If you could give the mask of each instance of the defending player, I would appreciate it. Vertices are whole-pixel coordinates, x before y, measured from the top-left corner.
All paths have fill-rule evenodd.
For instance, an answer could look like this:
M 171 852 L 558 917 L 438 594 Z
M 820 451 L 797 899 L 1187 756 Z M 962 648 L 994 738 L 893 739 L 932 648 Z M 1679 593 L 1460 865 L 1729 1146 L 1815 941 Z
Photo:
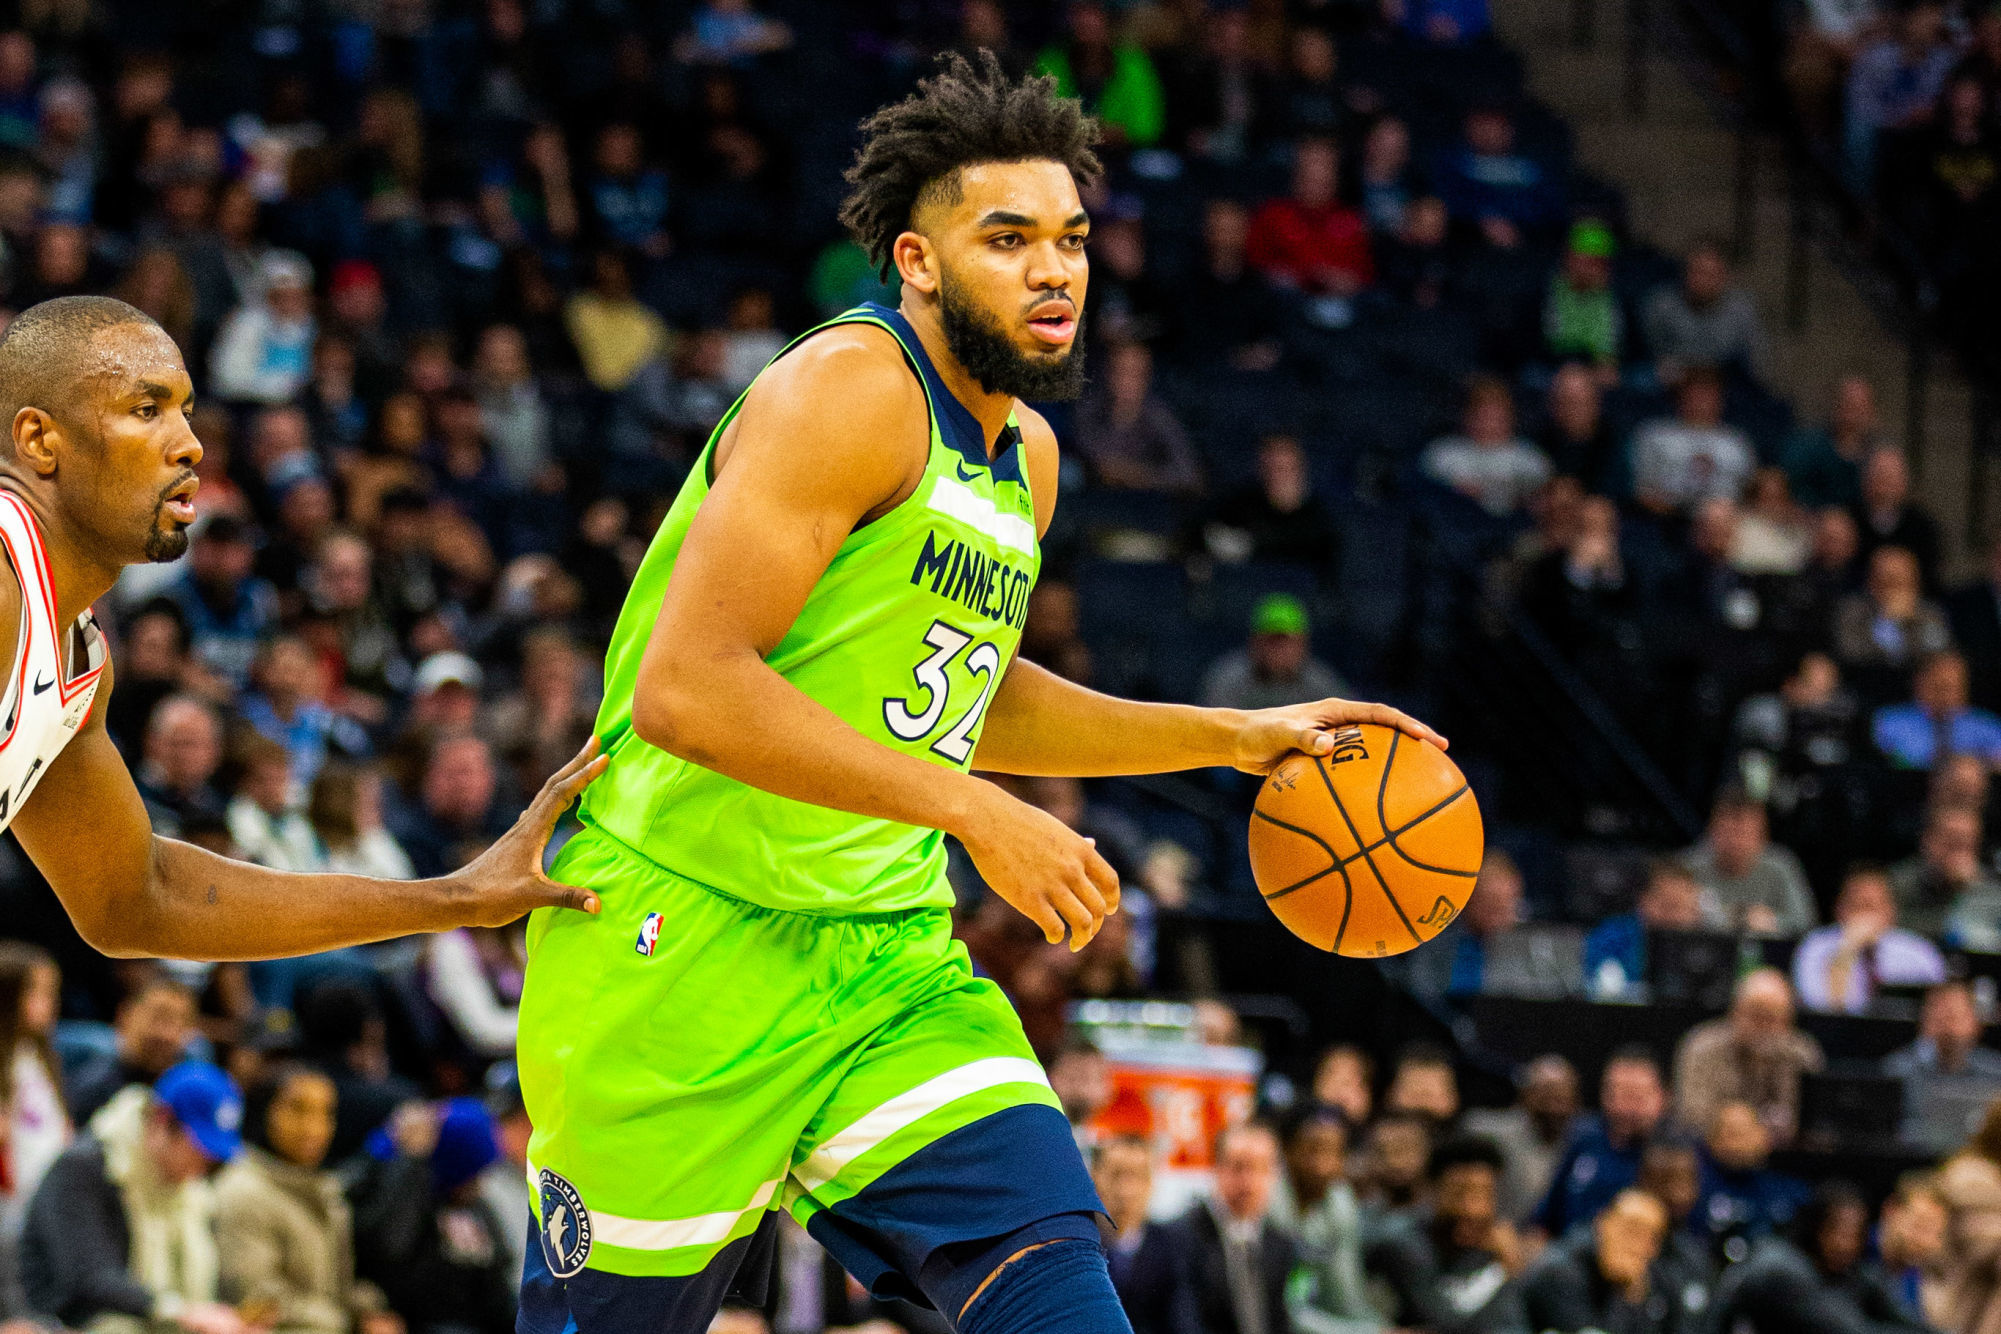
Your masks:
M 1433 735 L 1389 707 L 1334 701 L 1254 713 L 1132 703 L 1094 694 L 1014 656 L 1057 487 L 1057 444 L 1047 424 L 1018 400 L 1073 397 L 1082 381 L 1075 345 L 1085 296 L 1087 221 L 1076 183 L 1096 173 L 1093 124 L 1045 80 L 1012 84 L 990 56 L 976 69 L 955 58 L 914 97 L 869 119 L 843 220 L 903 285 L 900 307 L 862 306 L 798 340 L 766 369 L 716 430 L 651 545 L 613 636 L 598 730 L 611 759 L 556 870 L 604 897 L 601 917 L 536 914 L 519 1039 L 540 1230 L 523 1289 L 523 1334 L 702 1331 L 773 1209 L 785 1207 L 873 1290 L 930 1302 L 963 1331 L 1124 1331 L 1092 1218 L 1100 1207 L 1069 1130 L 1007 1002 L 952 939 L 942 830 L 960 839 L 990 886 L 1056 941 L 1087 942 L 1119 901 L 1115 876 L 1087 840 L 966 769 L 1031 774 L 1113 775 L 1227 764 L 1262 772 L 1295 747 L 1325 751 L 1331 726 L 1367 719 Z
M 604 764 L 589 748 L 550 780 L 511 831 L 463 872 L 436 880 L 404 882 L 274 871 L 154 835 L 130 774 L 103 727 L 113 672 L 90 608 L 129 563 L 173 560 L 187 549 L 201 448 L 188 424 L 193 388 L 175 343 L 151 318 L 120 300 L 82 295 L 44 302 L 18 314 L 0 341 L 0 414 L 9 427 L 0 449 L 0 661 L 9 669 L 0 690 L 0 829 L 10 826 L 87 941 L 105 953 L 223 960 L 271 958 L 470 924 L 500 925 L 542 905 L 596 911 L 596 896 L 551 882 L 541 874 L 541 852 L 558 815 Z

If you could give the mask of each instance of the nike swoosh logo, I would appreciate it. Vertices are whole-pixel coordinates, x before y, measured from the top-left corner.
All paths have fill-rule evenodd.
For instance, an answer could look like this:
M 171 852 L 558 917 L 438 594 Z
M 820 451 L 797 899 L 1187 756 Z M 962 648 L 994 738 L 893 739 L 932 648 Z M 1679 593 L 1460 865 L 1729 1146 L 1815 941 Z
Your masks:
M 37 681 L 33 688 L 33 693 L 37 695 L 45 692 L 54 685 L 53 679 L 44 678 Z
M 978 470 L 968 471 L 967 466 L 963 460 L 954 460 L 958 478 L 962 481 L 970 482 L 978 479 L 981 475 Z

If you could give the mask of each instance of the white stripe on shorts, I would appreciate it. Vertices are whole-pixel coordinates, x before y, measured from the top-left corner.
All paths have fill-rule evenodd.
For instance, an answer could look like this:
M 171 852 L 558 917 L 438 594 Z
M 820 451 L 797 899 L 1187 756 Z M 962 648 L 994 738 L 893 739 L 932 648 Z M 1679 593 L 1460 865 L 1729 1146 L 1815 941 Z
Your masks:
M 792 1177 L 809 1193 L 834 1179 L 852 1161 L 930 1113 L 968 1095 L 1005 1084 L 1034 1083 L 1047 1087 L 1047 1077 L 1036 1061 L 1018 1057 L 995 1057 L 976 1061 L 937 1076 L 875 1108 L 825 1142 L 792 1170 Z
M 695 1245 L 713 1245 L 725 1242 L 744 1215 L 766 1208 L 782 1182 L 775 1179 L 760 1186 L 745 1207 L 679 1219 L 663 1220 L 632 1219 L 602 1212 L 588 1205 L 593 1241 L 626 1249 L 660 1251 Z M 531 1184 L 540 1177 L 532 1163 L 528 1168 Z

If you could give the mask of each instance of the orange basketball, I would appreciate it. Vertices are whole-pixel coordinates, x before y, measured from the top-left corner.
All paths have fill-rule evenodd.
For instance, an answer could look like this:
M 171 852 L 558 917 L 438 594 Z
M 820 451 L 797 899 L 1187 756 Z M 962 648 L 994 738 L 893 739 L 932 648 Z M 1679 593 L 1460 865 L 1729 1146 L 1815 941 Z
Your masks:
M 1265 900 L 1288 929 L 1317 948 L 1356 958 L 1399 954 L 1429 940 L 1457 917 L 1473 889 L 1485 842 L 1478 804 L 1458 767 L 1437 746 L 1372 723 L 1335 731 L 1335 748 L 1324 756 L 1292 755 L 1270 773 L 1258 797 L 1248 836 L 1253 875 Z

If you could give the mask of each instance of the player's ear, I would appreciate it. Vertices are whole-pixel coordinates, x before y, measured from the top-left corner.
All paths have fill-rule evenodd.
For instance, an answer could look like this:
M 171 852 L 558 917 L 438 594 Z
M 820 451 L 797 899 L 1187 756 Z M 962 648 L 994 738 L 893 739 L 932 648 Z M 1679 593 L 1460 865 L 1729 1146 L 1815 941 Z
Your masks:
M 914 231 L 905 231 L 899 235 L 893 244 L 892 257 L 897 273 L 905 284 L 926 295 L 934 295 L 939 289 L 939 269 L 936 251 L 931 242 L 921 234 Z
M 18 460 L 40 476 L 51 476 L 56 468 L 60 428 L 46 411 L 33 407 L 22 407 L 11 424 L 11 441 L 13 453 Z

